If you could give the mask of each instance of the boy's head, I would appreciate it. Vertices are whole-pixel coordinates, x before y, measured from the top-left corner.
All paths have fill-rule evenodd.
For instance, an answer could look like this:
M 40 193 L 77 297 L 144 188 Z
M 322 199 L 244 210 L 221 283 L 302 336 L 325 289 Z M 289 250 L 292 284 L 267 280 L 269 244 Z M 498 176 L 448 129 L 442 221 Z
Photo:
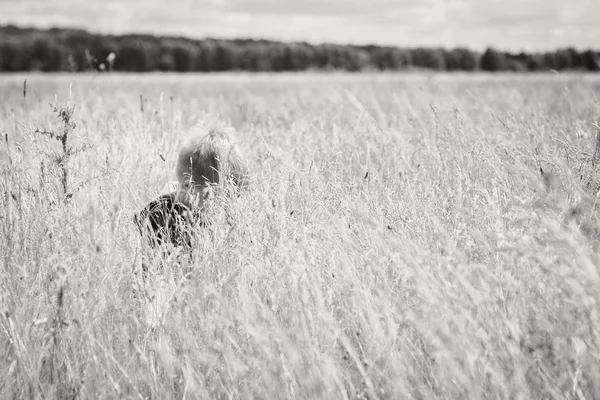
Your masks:
M 204 204 L 205 199 L 211 196 L 213 186 L 220 185 L 227 181 L 236 186 L 240 187 L 246 184 L 248 173 L 247 167 L 236 145 L 233 135 L 233 129 L 221 127 L 211 127 L 207 132 L 184 145 L 178 154 L 176 174 L 179 185 L 177 196 L 177 201 L 186 204 L 201 208 Z

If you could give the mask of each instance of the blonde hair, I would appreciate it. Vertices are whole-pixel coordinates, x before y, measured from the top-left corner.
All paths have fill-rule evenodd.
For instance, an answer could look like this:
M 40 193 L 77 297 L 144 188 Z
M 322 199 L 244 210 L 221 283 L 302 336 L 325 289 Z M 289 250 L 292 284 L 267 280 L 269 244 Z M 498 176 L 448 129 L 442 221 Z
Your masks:
M 195 137 L 182 147 L 178 155 L 176 173 L 180 191 L 194 192 L 199 194 L 213 185 L 221 185 L 227 181 L 237 187 L 243 187 L 247 185 L 248 177 L 248 169 L 246 163 L 239 150 L 234 136 L 235 132 L 232 128 L 221 126 L 213 126 L 207 129 L 202 127 L 194 128 Z

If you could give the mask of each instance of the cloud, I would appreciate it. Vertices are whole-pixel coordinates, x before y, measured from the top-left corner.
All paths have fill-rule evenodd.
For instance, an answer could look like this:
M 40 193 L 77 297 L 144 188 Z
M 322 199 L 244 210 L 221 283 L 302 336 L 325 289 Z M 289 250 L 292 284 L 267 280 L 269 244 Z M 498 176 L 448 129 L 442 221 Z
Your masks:
M 391 9 L 398 8 L 408 8 L 422 3 L 415 0 L 402 1 L 392 0 L 376 0 L 366 1 L 344 0 L 333 0 L 325 1 L 315 0 L 293 1 L 261 0 L 230 0 L 224 2 L 223 11 L 243 13 L 274 14 L 329 15 L 342 16 L 362 14 L 383 14 Z
M 557 0 L 303 0 L 147 0 L 142 3 L 137 0 L 105 0 L 101 1 L 59 0 L 1 0 L 0 23 L 12 23 L 44 27 L 55 26 L 74 26 L 107 33 L 143 32 L 201 37 L 261 37 L 279 40 L 304 40 L 312 42 L 375 43 L 408 46 L 465 46 L 483 49 L 487 45 L 514 50 L 550 49 L 567 46 L 585 47 L 600 44 L 600 26 L 595 19 L 600 13 L 600 3 L 596 0 L 580 0 L 568 4 Z
M 596 46 L 600 39 L 600 26 L 595 19 L 600 11 L 600 2 L 585 0 L 568 4 L 557 0 L 488 0 L 484 1 L 470 0 L 455 1 L 449 9 L 448 19 L 449 31 L 455 37 L 466 43 L 474 37 L 483 44 L 514 49 L 551 49 L 569 46 L 581 47 Z

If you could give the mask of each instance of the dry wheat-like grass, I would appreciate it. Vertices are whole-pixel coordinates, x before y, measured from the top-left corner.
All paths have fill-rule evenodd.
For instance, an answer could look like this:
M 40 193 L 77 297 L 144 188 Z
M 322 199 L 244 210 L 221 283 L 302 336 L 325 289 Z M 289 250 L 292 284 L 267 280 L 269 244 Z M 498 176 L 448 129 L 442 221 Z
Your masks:
M 405 399 L 560 398 L 589 399 L 600 398 L 600 283 L 598 250 L 600 225 L 592 179 L 596 160 L 593 153 L 598 120 L 600 80 L 593 75 L 348 75 L 344 74 L 256 75 L 27 75 L 27 97 L 21 91 L 24 75 L 0 76 L 0 120 L 3 139 L 0 154 L 0 398 L 334 398 Z M 155 252 L 140 241 L 131 216 L 157 194 L 174 170 L 182 131 L 213 116 L 235 126 L 250 165 L 253 180 L 244 194 L 212 203 L 210 229 L 204 231 L 191 261 L 173 252 Z M 68 136 L 73 147 L 87 150 L 69 157 L 70 184 L 74 189 L 68 203 L 62 202 L 61 167 L 52 162 L 57 145 L 34 129 L 55 130 L 61 126 L 47 102 L 65 103 L 71 81 L 76 129 Z M 141 275 L 141 263 L 150 266 L 145 280 Z

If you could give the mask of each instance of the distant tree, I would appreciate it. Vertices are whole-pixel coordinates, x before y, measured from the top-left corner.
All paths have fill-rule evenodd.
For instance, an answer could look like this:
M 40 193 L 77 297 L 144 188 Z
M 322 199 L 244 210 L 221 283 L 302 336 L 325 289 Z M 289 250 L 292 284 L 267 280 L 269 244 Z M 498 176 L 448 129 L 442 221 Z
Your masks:
M 552 69 L 563 70 L 570 69 L 600 71 L 600 54 L 590 49 L 581 53 L 572 48 L 562 49 L 553 52 L 509 54 L 489 47 L 482 55 L 463 48 L 448 50 L 437 48 L 414 48 L 410 49 L 376 45 L 358 46 L 326 44 L 290 43 L 248 39 L 226 40 L 215 39 L 193 40 L 180 37 L 157 37 L 150 35 L 126 35 L 120 36 L 91 34 L 83 30 L 54 28 L 49 30 L 11 26 L 0 26 L 0 71 L 40 70 L 45 71 L 84 71 L 96 69 L 145 72 L 157 70 L 178 72 L 243 70 L 252 71 L 296 71 L 310 69 L 330 69 L 356 71 L 371 69 L 386 70 L 399 70 L 413 67 L 437 70 L 457 70 L 472 71 L 480 68 L 487 71 L 535 71 Z M 117 57 L 110 62 L 106 59 L 113 52 Z
M 314 48 L 306 43 L 299 43 L 290 45 L 293 53 L 293 62 L 295 70 L 306 70 L 313 66 L 314 54 L 315 56 Z
M 217 42 L 215 50 L 214 59 L 214 63 L 215 71 L 225 71 L 237 69 L 238 62 L 239 56 L 237 51 L 235 45 L 230 43 L 224 42 Z
M 169 51 L 170 49 L 161 48 L 159 52 L 157 70 L 164 72 L 175 71 L 175 62 L 173 54 Z
M 188 72 L 194 70 L 194 61 L 197 56 L 197 50 L 195 46 L 189 43 L 185 42 L 186 43 L 177 43 L 172 46 L 172 53 L 174 65 L 174 70 L 178 72 Z
M 444 51 L 440 49 L 434 49 L 418 48 L 416 49 L 412 49 L 411 53 L 411 57 L 414 66 L 422 68 L 426 68 L 436 70 L 445 70 L 446 68 Z
M 515 72 L 524 72 L 528 71 L 528 68 L 526 63 L 516 58 L 512 57 L 507 57 L 506 60 L 506 64 L 507 70 Z
M 90 38 L 90 34 L 78 32 L 79 33 L 66 34 L 62 37 L 62 41 L 67 50 L 71 65 L 71 68 L 76 68 L 76 71 L 84 71 L 88 69 L 88 65 L 84 50 L 91 48 Z
M 504 71 L 508 69 L 507 60 L 506 55 L 492 48 L 488 48 L 484 53 L 481 58 L 481 69 L 485 71 Z
M 298 68 L 297 63 L 295 57 L 294 51 L 289 45 L 285 45 L 280 48 L 277 52 L 280 59 L 280 70 L 285 71 L 293 71 Z
M 23 71 L 28 69 L 29 67 L 27 60 L 29 56 L 23 50 L 22 43 L 19 43 L 18 39 L 10 38 L 6 39 L 2 38 L 0 41 L 0 59 L 2 60 L 2 64 L 0 64 L 0 70 L 10 72 Z
M 450 71 L 456 70 L 471 71 L 477 69 L 478 65 L 478 58 L 476 54 L 470 50 L 463 48 L 457 48 L 450 51 L 445 52 L 445 59 L 446 69 Z
M 568 58 L 570 61 L 570 66 L 568 66 L 572 69 L 578 69 L 583 68 L 583 60 L 582 56 L 576 49 L 572 48 L 567 48 L 564 52 L 568 54 Z
M 574 61 L 571 56 L 570 52 L 564 49 L 560 49 L 555 52 L 554 57 L 555 64 L 554 68 L 560 71 L 572 68 Z
M 558 60 L 556 53 L 552 52 L 547 52 L 541 55 L 541 56 L 543 60 L 544 68 L 544 69 L 551 70 L 557 70 L 559 65 Z
M 30 69 L 46 72 L 54 72 L 64 70 L 64 66 L 67 61 L 67 53 L 63 46 L 59 45 L 53 37 L 36 37 L 31 44 L 31 48 Z
M 600 58 L 598 54 L 591 50 L 587 50 L 582 53 L 582 63 L 584 68 L 589 71 L 600 71 Z
M 461 59 L 460 55 L 455 51 L 457 50 L 452 50 L 445 53 L 445 57 L 446 67 L 448 71 L 454 71 L 461 70 Z
M 330 53 L 328 49 L 327 45 L 316 45 L 315 48 L 315 57 L 314 62 L 317 69 L 327 69 L 329 66 Z
M 344 57 L 343 60 L 345 70 L 354 72 L 363 70 L 370 66 L 370 58 L 368 54 L 365 50 L 358 48 L 350 47 L 345 49 L 343 52 Z
M 267 58 L 268 54 L 263 45 L 259 43 L 254 42 L 248 44 L 240 50 L 239 57 L 240 68 L 243 70 L 256 72 L 270 70 L 271 66 L 270 60 Z
M 111 62 L 109 59 L 116 56 L 116 52 L 118 48 L 118 42 L 114 37 L 110 36 L 103 39 L 97 40 L 95 39 L 92 45 L 93 50 L 95 55 L 97 59 L 97 63 L 104 63 L 106 67 L 114 66 L 114 58 Z M 113 54 L 113 56 L 109 55 Z
M 341 50 L 340 46 L 334 45 L 326 45 L 322 47 L 324 48 L 325 56 L 326 61 L 325 66 L 326 69 L 330 69 L 337 70 L 344 69 L 344 60 L 345 56 Z
M 547 69 L 544 62 L 543 56 L 540 54 L 527 54 L 526 57 L 526 64 L 528 68 L 529 71 L 542 71 Z
M 398 49 L 394 48 L 392 52 L 392 58 L 394 62 L 395 69 L 404 69 L 409 67 L 413 64 L 413 60 L 410 51 L 407 49 Z
M 285 69 L 290 67 L 292 60 L 290 56 L 291 54 L 284 49 L 283 46 L 276 45 L 270 44 L 266 44 L 267 52 L 267 58 L 269 61 L 270 66 L 270 70 L 278 72 L 289 70 L 290 69 Z
M 393 69 L 392 53 L 389 48 L 376 48 L 371 51 L 371 59 L 375 67 L 380 70 L 388 70 Z
M 122 41 L 117 52 L 117 57 L 115 61 L 115 69 L 124 71 L 143 72 L 152 70 L 159 65 L 158 61 L 150 52 L 149 46 L 141 39 L 131 38 L 127 38 Z
M 216 50 L 216 46 L 212 40 L 203 40 L 198 43 L 197 47 L 196 56 L 194 62 L 194 70 L 197 71 L 206 72 L 214 70 L 214 67 L 213 67 Z
M 400 49 L 389 47 L 375 47 L 370 50 L 371 64 L 376 68 L 380 70 L 399 70 L 407 68 L 411 61 L 409 52 Z

